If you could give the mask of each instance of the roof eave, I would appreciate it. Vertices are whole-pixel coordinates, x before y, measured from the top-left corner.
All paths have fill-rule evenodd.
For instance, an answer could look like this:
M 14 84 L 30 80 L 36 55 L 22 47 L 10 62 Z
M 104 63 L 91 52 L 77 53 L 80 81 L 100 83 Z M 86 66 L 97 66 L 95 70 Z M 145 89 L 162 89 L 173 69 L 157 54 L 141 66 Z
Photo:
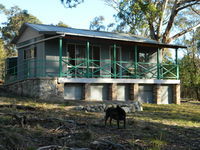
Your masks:
M 186 46 L 178 45 L 171 44 L 157 43 L 146 42 L 140 41 L 136 41 L 125 39 L 114 38 L 108 37 L 97 36 L 87 35 L 72 33 L 60 32 L 56 32 L 56 34 L 68 35 L 75 36 L 87 37 L 92 38 L 108 39 L 109 40 L 124 41 L 136 43 L 144 43 L 152 45 L 156 45 L 160 48 L 176 48 L 174 49 L 181 48 L 187 48 Z

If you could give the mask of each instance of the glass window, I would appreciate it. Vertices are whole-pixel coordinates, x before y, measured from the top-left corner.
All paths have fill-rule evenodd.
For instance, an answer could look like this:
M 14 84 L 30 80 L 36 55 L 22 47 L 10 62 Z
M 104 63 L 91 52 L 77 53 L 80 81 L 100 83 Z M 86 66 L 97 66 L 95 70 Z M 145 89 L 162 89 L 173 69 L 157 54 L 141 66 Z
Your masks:
M 33 48 L 24 50 L 24 59 L 29 59 L 38 57 L 37 56 L 37 48 L 35 47 Z
M 139 56 L 138 61 L 141 62 L 149 62 L 149 53 L 147 52 L 139 52 Z
M 68 44 L 67 51 L 67 58 L 69 59 L 69 63 L 72 65 L 75 65 L 75 45 L 73 44 Z

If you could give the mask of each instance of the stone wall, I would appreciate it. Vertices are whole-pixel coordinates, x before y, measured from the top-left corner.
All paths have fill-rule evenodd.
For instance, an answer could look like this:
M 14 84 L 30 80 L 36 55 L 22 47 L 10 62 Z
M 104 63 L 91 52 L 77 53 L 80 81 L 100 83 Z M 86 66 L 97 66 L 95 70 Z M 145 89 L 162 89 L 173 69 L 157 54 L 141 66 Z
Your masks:
M 64 97 L 64 84 L 58 84 L 56 78 L 35 78 L 33 79 L 29 79 L 21 81 L 16 82 L 11 84 L 5 85 L 5 89 L 10 92 L 20 96 L 24 96 L 37 98 L 44 99 L 50 98 L 53 96 Z
M 74 107 L 75 110 L 89 112 L 105 112 L 106 109 L 110 107 L 112 107 L 116 108 L 117 106 L 117 105 L 121 107 L 126 113 L 132 113 L 138 111 L 143 111 L 143 109 L 142 104 L 138 101 L 121 102 L 117 101 L 103 101 L 105 102 L 100 104 L 98 103 L 92 105 L 92 104 L 85 105 L 81 105 Z
M 42 99 L 49 99 L 57 97 L 64 99 L 64 83 L 60 83 L 60 85 L 57 81 L 57 78 L 52 78 L 46 77 L 48 78 L 36 78 L 19 81 L 11 84 L 5 85 L 5 89 L 10 92 L 11 92 L 20 96 L 24 96 Z M 154 102 L 157 104 L 162 104 L 161 87 L 163 86 L 160 84 L 152 84 L 153 88 L 153 92 Z M 130 97 L 130 101 L 138 101 L 139 88 L 139 84 L 130 84 L 130 92 L 129 90 Z M 180 104 L 180 84 L 176 84 L 171 87 L 173 87 L 172 98 L 172 102 L 176 104 Z M 111 83 L 108 90 L 109 94 L 108 99 L 105 100 L 117 101 L 117 84 L 115 83 Z M 82 95 L 83 99 L 87 101 L 90 100 L 90 83 L 85 83 L 83 87 L 83 91 Z

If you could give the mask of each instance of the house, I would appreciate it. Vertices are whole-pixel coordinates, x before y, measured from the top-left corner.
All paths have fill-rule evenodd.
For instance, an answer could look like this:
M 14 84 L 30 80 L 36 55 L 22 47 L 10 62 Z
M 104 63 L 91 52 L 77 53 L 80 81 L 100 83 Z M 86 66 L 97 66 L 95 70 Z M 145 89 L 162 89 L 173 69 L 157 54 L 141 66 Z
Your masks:
M 18 36 L 14 38 L 12 42 L 17 45 L 18 54 L 18 58 L 11 58 L 12 64 L 10 68 L 7 64 L 6 79 L 6 85 L 9 90 L 20 95 L 42 98 L 57 96 L 63 97 L 70 100 L 111 100 L 128 101 L 138 100 L 144 103 L 154 103 L 161 104 L 180 103 L 180 91 L 179 68 L 177 59 L 178 55 L 178 48 L 186 48 L 185 46 L 166 44 L 160 43 L 154 40 L 138 36 L 119 33 L 101 32 L 55 26 L 51 25 L 35 24 L 25 23 L 21 28 Z M 175 52 L 175 62 L 165 63 L 162 60 L 161 48 L 172 48 Z M 15 61 L 15 66 L 12 65 Z

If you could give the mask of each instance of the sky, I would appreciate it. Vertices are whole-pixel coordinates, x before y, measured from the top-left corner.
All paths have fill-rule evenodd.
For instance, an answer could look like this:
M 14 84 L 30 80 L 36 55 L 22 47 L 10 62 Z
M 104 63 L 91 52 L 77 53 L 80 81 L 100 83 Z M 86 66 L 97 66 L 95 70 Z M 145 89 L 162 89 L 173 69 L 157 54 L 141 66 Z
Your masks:
M 27 12 L 35 16 L 44 24 L 56 24 L 60 21 L 61 21 L 70 26 L 70 27 L 84 29 L 89 29 L 90 22 L 97 16 L 104 16 L 105 20 L 105 25 L 115 22 L 113 15 L 117 12 L 114 9 L 109 6 L 107 6 L 103 0 L 84 0 L 84 3 L 83 3 L 79 5 L 75 8 L 67 8 L 62 5 L 60 1 L 61 0 L 0 0 L 0 4 L 2 4 L 8 9 L 13 6 L 17 5 L 18 7 L 29 11 Z M 0 16 L 0 22 L 6 21 L 6 20 L 5 16 Z
M 117 13 L 114 9 L 107 5 L 105 3 L 103 0 L 84 0 L 84 3 L 83 3 L 79 5 L 75 8 L 67 8 L 62 4 L 61 4 L 60 0 L 0 0 L 0 4 L 2 4 L 8 9 L 13 6 L 17 5 L 19 8 L 24 9 L 29 11 L 27 12 L 35 16 L 44 24 L 56 24 L 60 21 L 61 21 L 70 26 L 70 27 L 82 29 L 89 29 L 90 22 L 97 16 L 104 16 L 105 19 L 104 24 L 107 25 L 115 22 L 113 15 Z M 0 18 L 0 23 L 5 22 L 6 20 L 5 15 L 4 17 L 1 13 Z M 184 55 L 181 53 L 179 53 L 179 57 L 181 57 Z M 174 56 L 173 53 L 172 56 Z

